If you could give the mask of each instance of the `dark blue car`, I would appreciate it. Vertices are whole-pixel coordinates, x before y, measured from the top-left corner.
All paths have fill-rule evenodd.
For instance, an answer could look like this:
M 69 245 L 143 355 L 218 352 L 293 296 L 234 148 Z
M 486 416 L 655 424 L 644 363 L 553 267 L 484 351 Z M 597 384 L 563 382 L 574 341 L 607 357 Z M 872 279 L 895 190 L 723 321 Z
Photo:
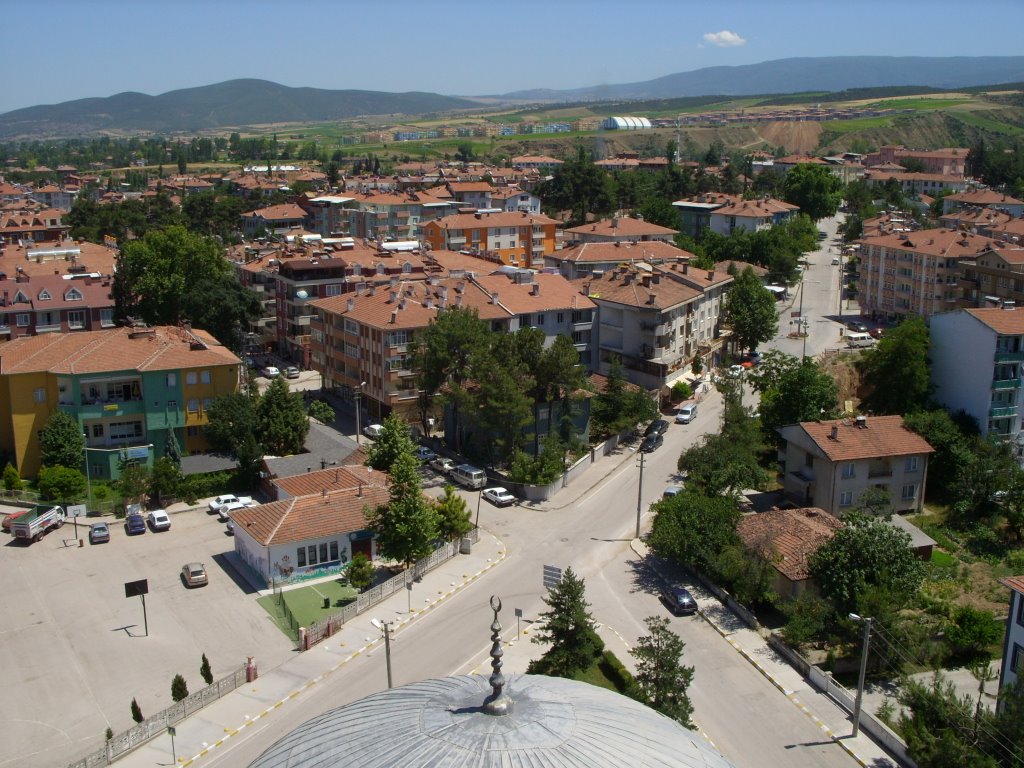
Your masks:
M 127 516 L 125 523 L 126 534 L 131 535 L 144 534 L 146 531 L 146 526 L 145 521 L 141 514 L 133 513 Z

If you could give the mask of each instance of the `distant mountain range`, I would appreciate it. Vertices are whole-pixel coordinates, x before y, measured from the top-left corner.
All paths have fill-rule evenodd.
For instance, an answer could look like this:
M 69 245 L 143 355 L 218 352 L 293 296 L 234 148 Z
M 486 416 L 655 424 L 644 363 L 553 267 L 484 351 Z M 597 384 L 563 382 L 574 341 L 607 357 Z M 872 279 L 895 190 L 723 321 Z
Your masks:
M 795 93 L 810 91 L 833 92 L 856 88 L 908 85 L 949 88 L 1017 82 L 1024 80 L 1024 56 L 980 57 L 908 57 L 844 56 L 840 57 L 788 58 L 748 65 L 711 67 L 669 75 L 644 82 L 602 85 L 568 90 L 533 89 L 502 94 L 500 98 L 519 100 L 569 102 L 675 98 L 712 95 L 732 96 Z
M 134 92 L 20 109 L 0 115 L 0 139 L 65 137 L 109 132 L 166 134 L 277 123 L 317 122 L 383 115 L 411 116 L 482 107 L 481 101 L 560 102 L 646 100 L 718 95 L 729 96 L 843 91 L 848 89 L 908 85 L 951 89 L 979 85 L 1024 82 L 1024 57 L 848 57 L 789 58 L 741 66 L 704 68 L 637 83 L 600 85 L 568 90 L 524 90 L 500 95 L 462 98 L 422 92 L 397 93 L 288 87 L 264 80 L 242 79 L 151 96 Z
M 0 115 L 0 138 L 64 136 L 106 132 L 137 132 L 170 133 L 273 123 L 313 122 L 346 119 L 364 115 L 413 115 L 478 107 L 477 103 L 465 99 L 422 92 L 394 93 L 353 90 L 334 90 L 289 87 L 259 79 L 238 79 L 212 85 L 172 91 L 156 96 L 133 92 L 127 92 L 104 98 L 90 98 L 49 105 L 23 108 Z

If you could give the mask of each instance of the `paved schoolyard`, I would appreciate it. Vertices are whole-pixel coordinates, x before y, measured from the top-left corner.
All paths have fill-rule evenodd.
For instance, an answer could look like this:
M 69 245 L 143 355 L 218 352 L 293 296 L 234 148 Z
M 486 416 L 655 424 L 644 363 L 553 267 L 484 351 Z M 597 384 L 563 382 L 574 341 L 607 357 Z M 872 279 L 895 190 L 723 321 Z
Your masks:
M 170 531 L 127 537 L 120 522 L 110 518 L 111 542 L 90 546 L 85 525 L 77 526 L 85 547 L 79 548 L 71 523 L 49 533 L 42 541 L 25 547 L 4 533 L 0 539 L 0 627 L 4 664 L 4 694 L 0 698 L 0 766 L 60 766 L 102 745 L 108 724 L 116 733 L 131 727 L 130 702 L 134 696 L 146 717 L 171 704 L 170 683 L 175 673 L 183 674 L 192 692 L 206 685 L 199 673 L 202 653 L 206 654 L 217 679 L 253 655 L 262 670 L 275 667 L 294 654 L 291 644 L 255 602 L 256 595 L 223 558 L 235 542 L 218 520 L 202 509 L 172 514 Z M 209 586 L 187 590 L 178 575 L 184 562 L 205 562 L 209 575 Z M 124 582 L 148 578 L 146 605 L 149 636 L 145 636 L 142 600 L 124 597 Z

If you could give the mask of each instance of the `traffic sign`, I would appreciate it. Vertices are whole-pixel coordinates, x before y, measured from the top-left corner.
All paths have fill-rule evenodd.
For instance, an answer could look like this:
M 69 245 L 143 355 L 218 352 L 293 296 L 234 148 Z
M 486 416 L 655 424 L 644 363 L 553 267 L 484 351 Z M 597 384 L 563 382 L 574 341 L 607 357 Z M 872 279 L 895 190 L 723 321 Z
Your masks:
M 544 565 L 543 568 L 543 586 L 549 589 L 558 585 L 562 578 L 562 571 L 559 567 Z

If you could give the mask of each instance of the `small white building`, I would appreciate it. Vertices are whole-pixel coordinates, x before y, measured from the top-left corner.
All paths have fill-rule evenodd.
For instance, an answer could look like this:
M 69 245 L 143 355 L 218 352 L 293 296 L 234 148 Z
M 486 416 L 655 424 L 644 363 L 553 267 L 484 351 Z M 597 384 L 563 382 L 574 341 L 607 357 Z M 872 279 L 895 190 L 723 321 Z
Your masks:
M 607 118 L 602 122 L 601 127 L 606 130 L 638 130 L 651 129 L 652 125 L 649 119 L 644 117 L 624 116 L 617 116 Z
M 1000 691 L 1005 686 L 1010 685 L 1018 681 L 1024 673 L 1024 576 L 1014 576 L 1000 579 L 999 582 L 1010 589 L 1010 607 L 1002 658 L 1000 681 Z

